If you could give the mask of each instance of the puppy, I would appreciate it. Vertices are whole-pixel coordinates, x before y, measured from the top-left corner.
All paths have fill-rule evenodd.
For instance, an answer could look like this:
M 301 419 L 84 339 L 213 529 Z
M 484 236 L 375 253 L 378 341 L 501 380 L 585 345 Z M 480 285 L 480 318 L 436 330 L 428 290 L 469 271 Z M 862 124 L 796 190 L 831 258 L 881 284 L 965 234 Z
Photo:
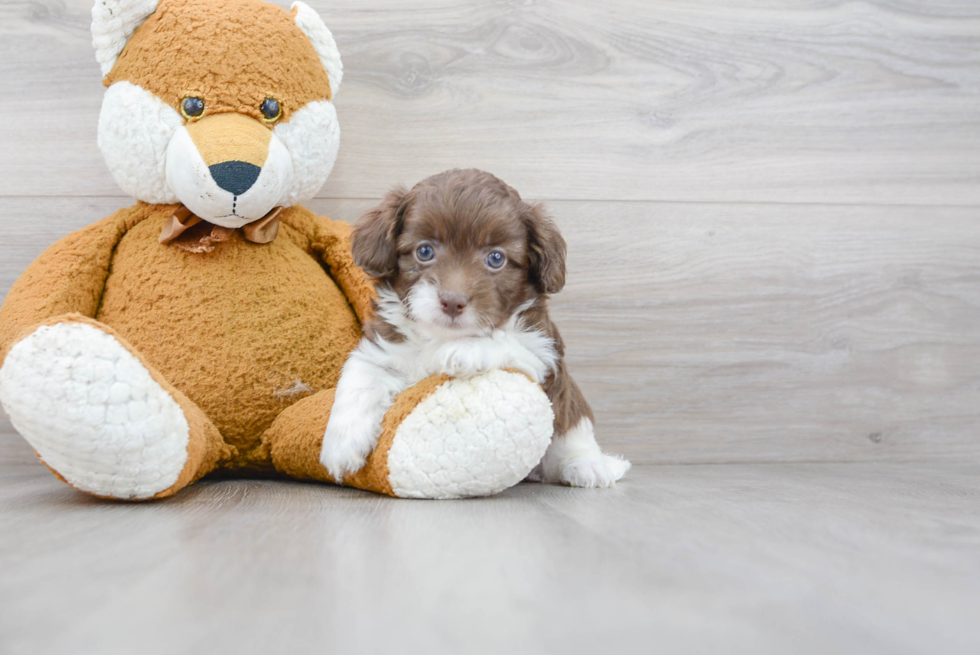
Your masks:
M 321 452 L 321 461 L 335 480 L 360 469 L 378 441 L 384 415 L 400 392 L 432 374 L 469 376 L 497 368 L 516 368 L 541 384 L 551 401 L 555 416 L 553 441 L 530 479 L 587 487 L 609 487 L 631 467 L 627 460 L 602 453 L 594 437 L 592 410 L 565 367 L 563 341 L 547 313 L 547 297 L 564 286 L 566 243 L 541 207 L 525 204 L 515 190 L 486 171 L 454 169 L 425 179 L 409 191 L 400 187 L 390 192 L 379 206 L 364 214 L 354 229 L 352 244 L 354 261 L 377 282 L 376 318 L 364 327 L 364 337 L 343 368 Z

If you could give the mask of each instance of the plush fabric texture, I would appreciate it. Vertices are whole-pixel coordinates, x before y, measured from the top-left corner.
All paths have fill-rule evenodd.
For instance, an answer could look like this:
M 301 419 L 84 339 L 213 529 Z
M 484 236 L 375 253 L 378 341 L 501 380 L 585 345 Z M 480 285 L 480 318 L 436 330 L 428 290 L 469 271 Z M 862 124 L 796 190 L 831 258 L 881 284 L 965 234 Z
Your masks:
M 43 459 L 62 474 L 73 486 L 97 495 L 130 498 L 148 498 L 174 485 L 188 460 L 189 426 L 175 399 L 153 380 L 146 368 L 116 340 L 95 326 L 77 322 L 43 326 L 13 348 L 0 371 L 0 386 L 4 400 L 4 406 L 17 430 L 32 444 Z M 153 462 L 153 467 L 141 466 L 145 460 Z
M 30 442 L 45 463 L 70 485 L 103 498 L 143 499 L 167 496 L 212 470 L 217 462 L 232 453 L 210 421 L 110 329 L 80 315 L 74 314 L 48 321 L 13 347 L 0 368 L 0 397 L 17 430 Z
M 177 203 L 179 198 L 167 182 L 165 173 L 166 153 L 176 131 L 181 129 L 183 120 L 175 108 L 167 104 L 148 91 L 128 82 L 119 82 L 107 89 L 100 112 L 98 135 L 98 146 L 115 181 L 125 193 L 149 203 Z
M 108 275 L 115 245 L 128 228 L 145 218 L 150 206 L 141 204 L 134 207 L 120 210 L 111 216 L 63 238 L 43 252 L 24 272 L 11 288 L 0 311 L 0 362 L 5 358 L 9 349 L 19 340 L 27 337 L 36 327 L 52 318 L 74 313 L 87 317 L 94 317 L 99 307 L 105 282 Z
M 339 52 L 334 37 L 316 12 L 305 3 L 298 1 L 291 5 L 290 10 L 298 27 L 305 33 L 310 40 L 328 74 L 331 92 L 335 95 L 339 89 L 343 75 L 343 67 Z
M 276 5 L 245 0 L 162 0 L 157 10 L 136 29 L 105 80 L 106 86 L 124 80 L 146 89 L 176 109 L 181 99 L 190 96 L 202 98 L 205 103 L 204 115 L 226 112 L 237 112 L 261 120 L 260 105 L 272 94 L 282 107 L 282 122 L 288 122 L 293 113 L 308 103 L 332 98 L 328 74 L 310 40 L 295 23 L 295 15 Z
M 120 53 L 135 30 L 157 7 L 159 0 L 97 0 L 92 10 L 92 27 L 93 45 L 96 50 L 96 58 L 104 76 L 112 69 Z
M 251 244 L 237 233 L 210 253 L 190 253 L 157 243 L 169 213 L 153 212 L 124 235 L 117 244 L 113 265 L 96 319 L 112 326 L 209 416 L 229 444 L 240 450 L 241 464 L 265 464 L 251 455 L 263 433 L 281 411 L 303 396 L 289 390 L 306 387 L 312 393 L 335 386 L 348 352 L 355 347 L 360 337 L 360 325 L 344 293 L 316 260 L 310 236 L 316 237 L 314 217 L 298 207 L 282 212 L 280 234 L 270 245 Z M 174 324 L 194 327 L 174 335 Z M 131 311 L 135 303 L 144 304 L 138 312 Z
M 206 166 L 212 165 L 232 160 L 244 162 L 260 167 L 264 165 L 269 154 L 269 144 L 272 134 L 261 123 L 238 113 L 223 113 L 204 120 L 188 122 L 186 129 L 188 134 Z
M 339 149 L 340 137 L 340 129 L 336 111 L 332 102 L 324 100 L 309 103 L 291 116 L 289 122 L 277 124 L 273 132 L 291 154 L 293 161 L 293 180 L 286 196 L 280 201 L 280 205 L 288 207 L 313 197 L 324 184 L 336 161 Z
M 549 401 L 542 388 L 520 373 L 496 370 L 468 379 L 453 379 L 442 385 L 400 420 L 387 455 L 388 478 L 393 494 L 398 497 L 448 499 L 491 495 L 517 484 L 527 476 L 543 456 L 551 440 L 554 418 Z

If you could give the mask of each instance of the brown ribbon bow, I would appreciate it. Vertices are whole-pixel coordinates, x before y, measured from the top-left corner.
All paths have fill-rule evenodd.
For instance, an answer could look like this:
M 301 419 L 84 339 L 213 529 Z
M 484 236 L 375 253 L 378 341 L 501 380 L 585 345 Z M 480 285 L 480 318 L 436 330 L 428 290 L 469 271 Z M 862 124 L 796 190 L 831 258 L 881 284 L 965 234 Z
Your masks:
M 181 205 L 175 212 L 165 226 L 158 239 L 161 244 L 172 242 L 177 246 L 189 252 L 200 253 L 213 251 L 216 243 L 228 240 L 236 229 L 240 229 L 245 239 L 255 244 L 265 244 L 274 241 L 278 233 L 282 207 L 277 207 L 261 218 L 238 228 L 228 228 L 213 224 L 195 215 L 186 206 Z

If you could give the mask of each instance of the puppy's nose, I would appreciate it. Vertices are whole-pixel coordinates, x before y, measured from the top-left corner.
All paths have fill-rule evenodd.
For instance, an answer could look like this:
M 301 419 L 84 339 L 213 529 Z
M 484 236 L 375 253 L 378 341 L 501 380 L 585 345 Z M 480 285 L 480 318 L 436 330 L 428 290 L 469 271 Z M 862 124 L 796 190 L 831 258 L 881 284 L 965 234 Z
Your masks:
M 439 295 L 443 312 L 449 316 L 455 318 L 460 315 L 467 305 L 468 301 L 468 297 L 458 294 L 441 292 Z
M 214 180 L 219 187 L 237 196 L 243 194 L 255 183 L 261 172 L 261 167 L 242 161 L 227 161 L 210 166 L 209 170 Z

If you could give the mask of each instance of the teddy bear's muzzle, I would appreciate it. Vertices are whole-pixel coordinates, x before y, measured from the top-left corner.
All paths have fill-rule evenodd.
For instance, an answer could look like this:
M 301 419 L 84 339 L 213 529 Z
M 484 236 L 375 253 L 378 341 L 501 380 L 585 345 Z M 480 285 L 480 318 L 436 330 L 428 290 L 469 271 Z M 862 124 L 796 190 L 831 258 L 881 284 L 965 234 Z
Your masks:
M 181 202 L 197 216 L 218 226 L 234 229 L 260 219 L 281 203 L 293 177 L 292 156 L 273 132 L 257 120 L 239 113 L 230 112 L 207 116 L 187 124 L 176 131 L 167 149 L 166 174 L 168 184 Z

